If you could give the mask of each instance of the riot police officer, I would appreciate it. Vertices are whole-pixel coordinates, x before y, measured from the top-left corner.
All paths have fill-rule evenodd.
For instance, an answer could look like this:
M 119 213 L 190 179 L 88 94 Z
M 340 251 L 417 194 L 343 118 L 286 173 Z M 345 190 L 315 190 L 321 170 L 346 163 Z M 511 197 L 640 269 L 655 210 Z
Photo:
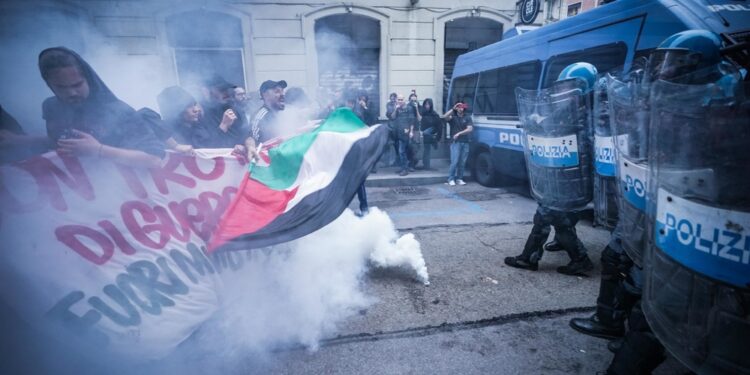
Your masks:
M 533 220 L 532 230 L 520 255 L 503 259 L 506 265 L 527 270 L 537 270 L 551 226 L 555 226 L 556 240 L 568 254 L 571 260 L 569 264 L 556 268 L 559 273 L 570 275 L 581 275 L 593 269 L 593 265 L 575 231 L 579 213 L 592 198 L 590 133 L 591 129 L 591 104 L 590 95 L 597 73 L 593 65 L 586 63 L 576 63 L 568 66 L 561 72 L 557 80 L 550 88 L 537 91 L 517 88 L 516 92 L 519 114 L 524 132 L 525 155 L 532 195 L 539 204 Z
M 610 339 L 622 337 L 625 332 L 625 321 L 633 306 L 640 300 L 642 285 L 642 274 L 640 266 L 640 254 L 644 245 L 646 221 L 645 211 L 646 187 L 648 174 L 647 152 L 648 108 L 645 104 L 648 98 L 647 82 L 642 82 L 647 62 L 635 62 L 630 72 L 619 78 L 607 75 L 607 98 L 612 128 L 608 133 L 612 134 L 617 148 L 615 168 L 619 188 L 616 202 L 620 208 L 618 221 L 608 245 L 601 253 L 601 263 L 602 267 L 599 292 L 596 311 L 589 318 L 575 318 L 570 321 L 570 326 L 577 331 L 593 336 Z M 638 260 L 636 265 L 629 254 L 634 254 L 633 258 Z M 604 130 L 599 130 L 599 134 L 606 134 Z
M 732 66 L 721 56 L 722 40 L 717 34 L 704 30 L 689 30 L 666 39 L 657 51 L 654 61 L 659 75 L 651 90 L 650 102 L 652 109 L 649 156 L 652 166 L 649 193 L 650 203 L 649 217 L 653 230 L 646 257 L 648 265 L 643 297 L 643 310 L 654 334 L 675 357 L 692 370 L 701 374 L 750 374 L 750 357 L 746 354 L 750 343 L 750 176 L 750 103 L 748 82 L 740 83 L 739 67 L 747 70 L 750 66 Z
M 637 303 L 628 317 L 629 330 L 617 349 L 614 359 L 607 370 L 608 374 L 633 374 L 650 373 L 663 359 L 664 346 L 683 363 L 696 372 L 713 374 L 750 373 L 750 362 L 744 352 L 750 327 L 747 318 L 750 311 L 749 270 L 746 264 L 729 263 L 717 256 L 721 247 L 728 251 L 740 249 L 720 242 L 716 232 L 741 240 L 740 231 L 750 225 L 750 205 L 746 197 L 750 188 L 750 178 L 744 170 L 750 161 L 750 102 L 737 91 L 739 74 L 720 60 L 722 42 L 718 35 L 704 30 L 688 30 L 666 39 L 651 56 L 643 85 L 630 85 L 629 98 L 648 97 L 637 106 L 650 113 L 648 136 L 642 137 L 645 130 L 624 133 L 613 120 L 613 128 L 626 144 L 618 146 L 618 167 L 625 167 L 624 163 L 643 162 L 648 175 L 645 198 L 646 225 L 634 225 L 629 229 L 651 228 L 644 230 L 652 239 L 643 238 L 640 249 L 625 252 L 649 264 L 644 279 L 643 311 Z M 620 284 L 640 287 L 641 263 L 637 261 L 627 272 L 629 282 Z M 614 79 L 609 90 L 611 103 L 616 100 L 614 93 L 627 87 Z M 641 116 L 632 116 L 628 121 L 630 128 L 643 127 Z M 598 313 L 590 319 L 579 319 L 578 323 L 600 323 Z M 633 175 L 624 186 L 634 190 Z M 644 140 L 642 147 L 628 143 L 639 139 Z M 620 201 L 628 201 L 624 194 Z M 613 118 L 620 116 L 613 111 Z

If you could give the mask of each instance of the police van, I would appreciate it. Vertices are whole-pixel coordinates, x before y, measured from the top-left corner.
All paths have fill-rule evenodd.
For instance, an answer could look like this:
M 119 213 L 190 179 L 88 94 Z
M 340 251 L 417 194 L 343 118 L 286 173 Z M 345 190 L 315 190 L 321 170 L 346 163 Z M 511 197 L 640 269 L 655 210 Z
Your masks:
M 584 61 L 595 65 L 600 73 L 621 69 L 627 70 L 634 59 L 647 55 L 670 35 L 688 29 L 707 29 L 720 34 L 729 45 L 750 41 L 750 1 L 738 0 L 717 0 L 709 1 L 687 0 L 661 0 L 657 1 L 635 0 L 619 0 L 572 17 L 459 56 L 456 62 L 449 90 L 449 105 L 459 101 L 469 104 L 474 124 L 470 160 L 473 176 L 481 185 L 492 186 L 504 177 L 527 180 L 514 88 L 539 89 L 549 87 L 563 69 L 571 63 Z

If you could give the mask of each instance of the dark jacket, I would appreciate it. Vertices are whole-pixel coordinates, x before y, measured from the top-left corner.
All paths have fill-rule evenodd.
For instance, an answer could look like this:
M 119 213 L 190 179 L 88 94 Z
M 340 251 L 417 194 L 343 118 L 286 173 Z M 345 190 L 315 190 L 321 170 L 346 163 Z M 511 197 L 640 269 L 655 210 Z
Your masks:
M 184 120 L 183 116 L 186 110 L 190 107 L 196 105 L 196 100 L 186 91 L 178 86 L 172 86 L 163 90 L 157 97 L 157 101 L 162 114 L 163 122 L 158 125 L 162 125 L 155 129 L 156 136 L 165 141 L 170 137 L 180 144 L 192 145 L 194 147 L 199 148 L 194 137 L 204 138 L 208 138 L 208 135 L 196 136 L 196 133 L 201 134 L 207 132 L 202 123 L 202 120 L 196 123 L 190 123 Z
M 456 134 L 461 131 L 465 130 L 469 126 L 473 126 L 473 124 L 470 113 L 464 112 L 462 116 L 454 114 L 449 122 L 450 126 L 450 134 L 451 138 Z M 469 142 L 470 139 L 468 134 L 461 134 L 455 142 Z
M 249 130 L 245 120 L 244 112 L 229 105 L 220 105 L 205 103 L 202 105 L 204 114 L 202 122 L 203 131 L 198 132 L 195 137 L 196 147 L 207 148 L 230 148 L 236 145 L 243 145 Z M 237 116 L 234 124 L 225 133 L 219 126 L 223 118 L 224 112 L 228 109 L 232 109 Z
M 396 111 L 396 115 L 394 119 L 394 125 L 397 136 L 399 140 L 409 140 L 409 131 L 412 126 L 415 132 L 417 130 L 418 126 L 414 107 L 406 105 L 404 107 Z
M 131 107 L 117 98 L 108 88 L 87 62 L 74 52 L 63 47 L 57 47 L 42 51 L 41 55 L 50 50 L 59 50 L 69 54 L 77 60 L 82 70 L 89 87 L 89 95 L 85 101 L 78 105 L 71 105 L 63 102 L 55 96 L 46 99 L 43 103 L 43 117 L 46 121 L 47 134 L 53 144 L 69 130 L 74 129 L 90 134 L 100 142 L 113 147 L 136 150 L 161 157 L 165 155 L 165 146 L 155 135 L 153 131 Z
M 425 99 L 424 103 L 429 103 L 430 111 L 423 109 L 427 106 L 423 104 L 422 109 L 420 113 L 422 117 L 421 122 L 421 130 L 424 132 L 428 132 L 434 135 L 428 139 L 425 136 L 425 142 L 433 142 L 442 139 L 442 135 L 444 131 L 443 120 L 440 116 L 434 109 L 434 105 L 431 99 Z

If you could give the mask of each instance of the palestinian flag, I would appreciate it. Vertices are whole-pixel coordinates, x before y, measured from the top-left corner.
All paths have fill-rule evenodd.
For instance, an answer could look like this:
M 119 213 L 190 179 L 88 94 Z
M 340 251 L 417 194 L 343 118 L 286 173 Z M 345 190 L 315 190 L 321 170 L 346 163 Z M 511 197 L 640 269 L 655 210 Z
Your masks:
M 222 218 L 209 243 L 208 251 L 259 248 L 293 240 L 313 232 L 333 221 L 345 210 L 377 160 L 388 138 L 388 127 L 380 125 L 367 127 L 351 110 L 344 108 L 335 111 L 319 126 L 311 131 L 271 142 L 260 151 L 260 162 L 250 165 L 248 175 L 244 178 L 237 195 Z

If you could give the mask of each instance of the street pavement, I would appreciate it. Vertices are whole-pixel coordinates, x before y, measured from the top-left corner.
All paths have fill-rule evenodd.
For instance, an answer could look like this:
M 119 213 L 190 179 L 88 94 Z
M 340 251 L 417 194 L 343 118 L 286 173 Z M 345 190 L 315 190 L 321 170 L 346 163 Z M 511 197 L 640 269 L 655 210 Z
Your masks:
M 555 269 L 569 261 L 564 253 L 546 253 L 537 272 L 514 269 L 503 265 L 503 257 L 519 254 L 529 230 L 536 203 L 524 195 L 524 187 L 484 188 L 475 183 L 452 187 L 439 183 L 417 186 L 368 187 L 370 205 L 386 210 L 401 233 L 414 233 L 420 242 L 430 275 L 431 286 L 424 286 L 409 273 L 397 270 L 372 271 L 364 278 L 366 292 L 378 299 L 375 304 L 344 322 L 332 336 L 324 339 L 318 349 L 296 348 L 280 349 L 260 358 L 252 356 L 227 372 L 249 374 L 594 374 L 605 370 L 612 357 L 606 348 L 607 341 L 578 334 L 567 325 L 570 318 L 592 314 L 599 283 L 599 257 L 609 238 L 608 232 L 585 221 L 577 225 L 578 232 L 597 268 L 589 277 L 574 277 L 558 274 Z M 686 370 L 673 359 L 668 359 L 655 374 L 686 374 Z

